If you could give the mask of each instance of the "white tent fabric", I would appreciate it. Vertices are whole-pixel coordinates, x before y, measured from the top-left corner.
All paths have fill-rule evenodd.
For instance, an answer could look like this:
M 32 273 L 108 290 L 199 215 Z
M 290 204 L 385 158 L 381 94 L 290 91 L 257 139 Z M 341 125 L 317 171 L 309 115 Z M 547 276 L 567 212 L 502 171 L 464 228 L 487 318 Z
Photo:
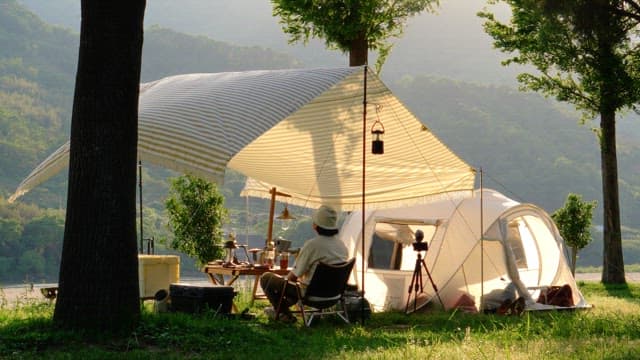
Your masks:
M 195 174 L 220 184 L 227 167 L 292 195 L 291 203 L 312 207 L 322 204 L 330 204 L 342 210 L 360 209 L 362 204 L 363 131 L 366 136 L 366 203 L 368 208 L 395 206 L 421 202 L 443 194 L 470 193 L 473 188 L 475 171 L 446 147 L 409 111 L 370 70 L 366 74 L 367 120 L 363 123 L 365 67 L 279 70 L 177 75 L 141 85 L 138 152 L 141 160 L 181 172 Z M 23 194 L 63 169 L 68 163 L 68 142 L 46 159 L 19 185 L 11 200 Z M 385 155 L 371 155 L 369 149 L 371 138 L 370 130 L 376 120 L 383 122 Z M 248 195 L 265 196 L 258 191 Z
M 425 234 L 425 240 L 429 245 L 424 261 L 438 291 L 438 295 L 446 309 L 454 308 L 463 295 L 473 300 L 478 311 L 482 300 L 486 301 L 490 294 L 503 291 L 509 283 L 513 283 L 518 294 L 526 299 L 528 309 L 549 308 L 534 302 L 543 287 L 568 285 L 572 288 L 573 301 L 576 307 L 589 307 L 577 287 L 568 265 L 565 245 L 552 220 L 544 210 L 531 204 L 520 204 L 495 191 L 486 189 L 464 199 L 458 198 L 405 207 L 380 209 L 366 212 L 365 235 L 365 247 L 367 255 L 363 268 L 361 253 L 362 239 L 361 211 L 353 212 L 345 221 L 340 231 L 340 236 L 357 260 L 354 280 L 360 287 L 362 269 L 365 269 L 365 295 L 375 310 L 405 310 L 408 297 L 416 298 L 408 292 L 415 267 L 416 254 L 411 244 L 415 241 L 413 233 L 420 228 Z M 425 299 L 439 300 L 423 269 Z M 483 217 L 481 234 L 481 203 Z

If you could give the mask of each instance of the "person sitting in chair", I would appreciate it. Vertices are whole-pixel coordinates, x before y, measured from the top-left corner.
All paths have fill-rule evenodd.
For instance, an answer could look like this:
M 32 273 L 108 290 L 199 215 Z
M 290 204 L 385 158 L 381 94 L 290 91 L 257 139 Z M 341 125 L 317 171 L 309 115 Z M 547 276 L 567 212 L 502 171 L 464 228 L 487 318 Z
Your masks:
M 300 282 L 304 292 L 304 287 L 312 277 L 316 266 L 319 261 L 329 264 L 334 264 L 345 262 L 348 257 L 348 250 L 344 243 L 338 238 L 337 215 L 336 210 L 323 204 L 314 213 L 312 217 L 312 226 L 318 236 L 305 242 L 296 258 L 294 266 L 287 276 L 283 277 L 271 272 L 264 273 L 260 280 L 261 287 L 274 309 L 265 309 L 268 315 L 278 318 L 286 322 L 294 322 L 295 318 L 289 308 L 299 300 L 295 287 L 286 281 Z M 276 314 L 283 289 L 284 287 L 284 296 L 280 305 L 280 315 Z

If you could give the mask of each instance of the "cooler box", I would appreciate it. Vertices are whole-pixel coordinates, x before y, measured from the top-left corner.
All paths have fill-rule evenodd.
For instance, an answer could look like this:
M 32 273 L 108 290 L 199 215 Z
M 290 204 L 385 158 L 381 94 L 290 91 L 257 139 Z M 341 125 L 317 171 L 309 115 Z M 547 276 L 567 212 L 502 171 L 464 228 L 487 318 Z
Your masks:
M 179 282 L 179 276 L 180 272 L 179 263 L 179 257 L 175 255 L 138 255 L 139 285 L 140 297 L 144 299 L 153 299 L 156 292 L 162 289 L 168 290 L 170 284 Z
M 194 313 L 208 309 L 220 313 L 227 314 L 231 312 L 233 300 L 236 294 L 232 286 L 212 285 L 194 285 L 182 283 L 175 283 L 170 285 L 170 289 L 169 296 L 172 310 L 181 312 Z

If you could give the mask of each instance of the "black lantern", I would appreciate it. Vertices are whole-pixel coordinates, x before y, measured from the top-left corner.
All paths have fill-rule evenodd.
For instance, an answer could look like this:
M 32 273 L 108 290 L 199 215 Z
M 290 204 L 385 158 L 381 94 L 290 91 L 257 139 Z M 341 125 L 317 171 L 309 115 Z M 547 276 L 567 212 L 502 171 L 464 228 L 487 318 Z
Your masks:
M 382 123 L 379 118 L 379 111 L 382 106 L 380 105 L 376 105 L 376 116 L 377 118 L 373 125 L 372 124 L 371 133 L 373 138 L 372 143 L 372 149 L 371 147 L 372 154 L 384 154 L 384 145 L 383 136 L 385 132 L 384 127 Z
M 372 130 L 371 132 L 374 137 L 372 141 L 372 153 L 375 154 L 384 154 L 384 142 L 382 139 L 382 137 L 384 133 L 384 129 L 378 130 L 380 129 L 376 130 Z

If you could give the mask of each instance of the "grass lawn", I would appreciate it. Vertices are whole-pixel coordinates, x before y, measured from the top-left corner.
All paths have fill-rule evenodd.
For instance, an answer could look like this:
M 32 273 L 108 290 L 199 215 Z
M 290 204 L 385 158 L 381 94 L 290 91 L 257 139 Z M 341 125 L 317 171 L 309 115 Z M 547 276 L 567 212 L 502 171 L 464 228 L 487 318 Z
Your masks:
M 193 315 L 178 313 L 153 314 L 150 303 L 146 305 L 140 325 L 133 334 L 125 338 L 111 338 L 100 335 L 55 330 L 52 325 L 53 306 L 44 301 L 24 303 L 13 309 L 0 301 L 0 359 L 256 359 L 434 359 L 640 359 L 640 285 L 610 286 L 589 282 L 580 284 L 580 289 L 594 308 L 586 311 L 575 311 L 526 313 L 521 316 L 480 315 L 436 311 L 406 315 L 402 313 L 376 313 L 363 325 L 359 323 L 348 325 L 331 318 L 316 320 L 311 328 L 305 328 L 300 321 L 292 325 L 271 322 L 261 313 L 265 303 L 259 302 L 249 310 L 258 316 L 251 320 L 217 317 L 212 313 Z M 239 300 L 241 310 L 248 302 L 244 292 Z

